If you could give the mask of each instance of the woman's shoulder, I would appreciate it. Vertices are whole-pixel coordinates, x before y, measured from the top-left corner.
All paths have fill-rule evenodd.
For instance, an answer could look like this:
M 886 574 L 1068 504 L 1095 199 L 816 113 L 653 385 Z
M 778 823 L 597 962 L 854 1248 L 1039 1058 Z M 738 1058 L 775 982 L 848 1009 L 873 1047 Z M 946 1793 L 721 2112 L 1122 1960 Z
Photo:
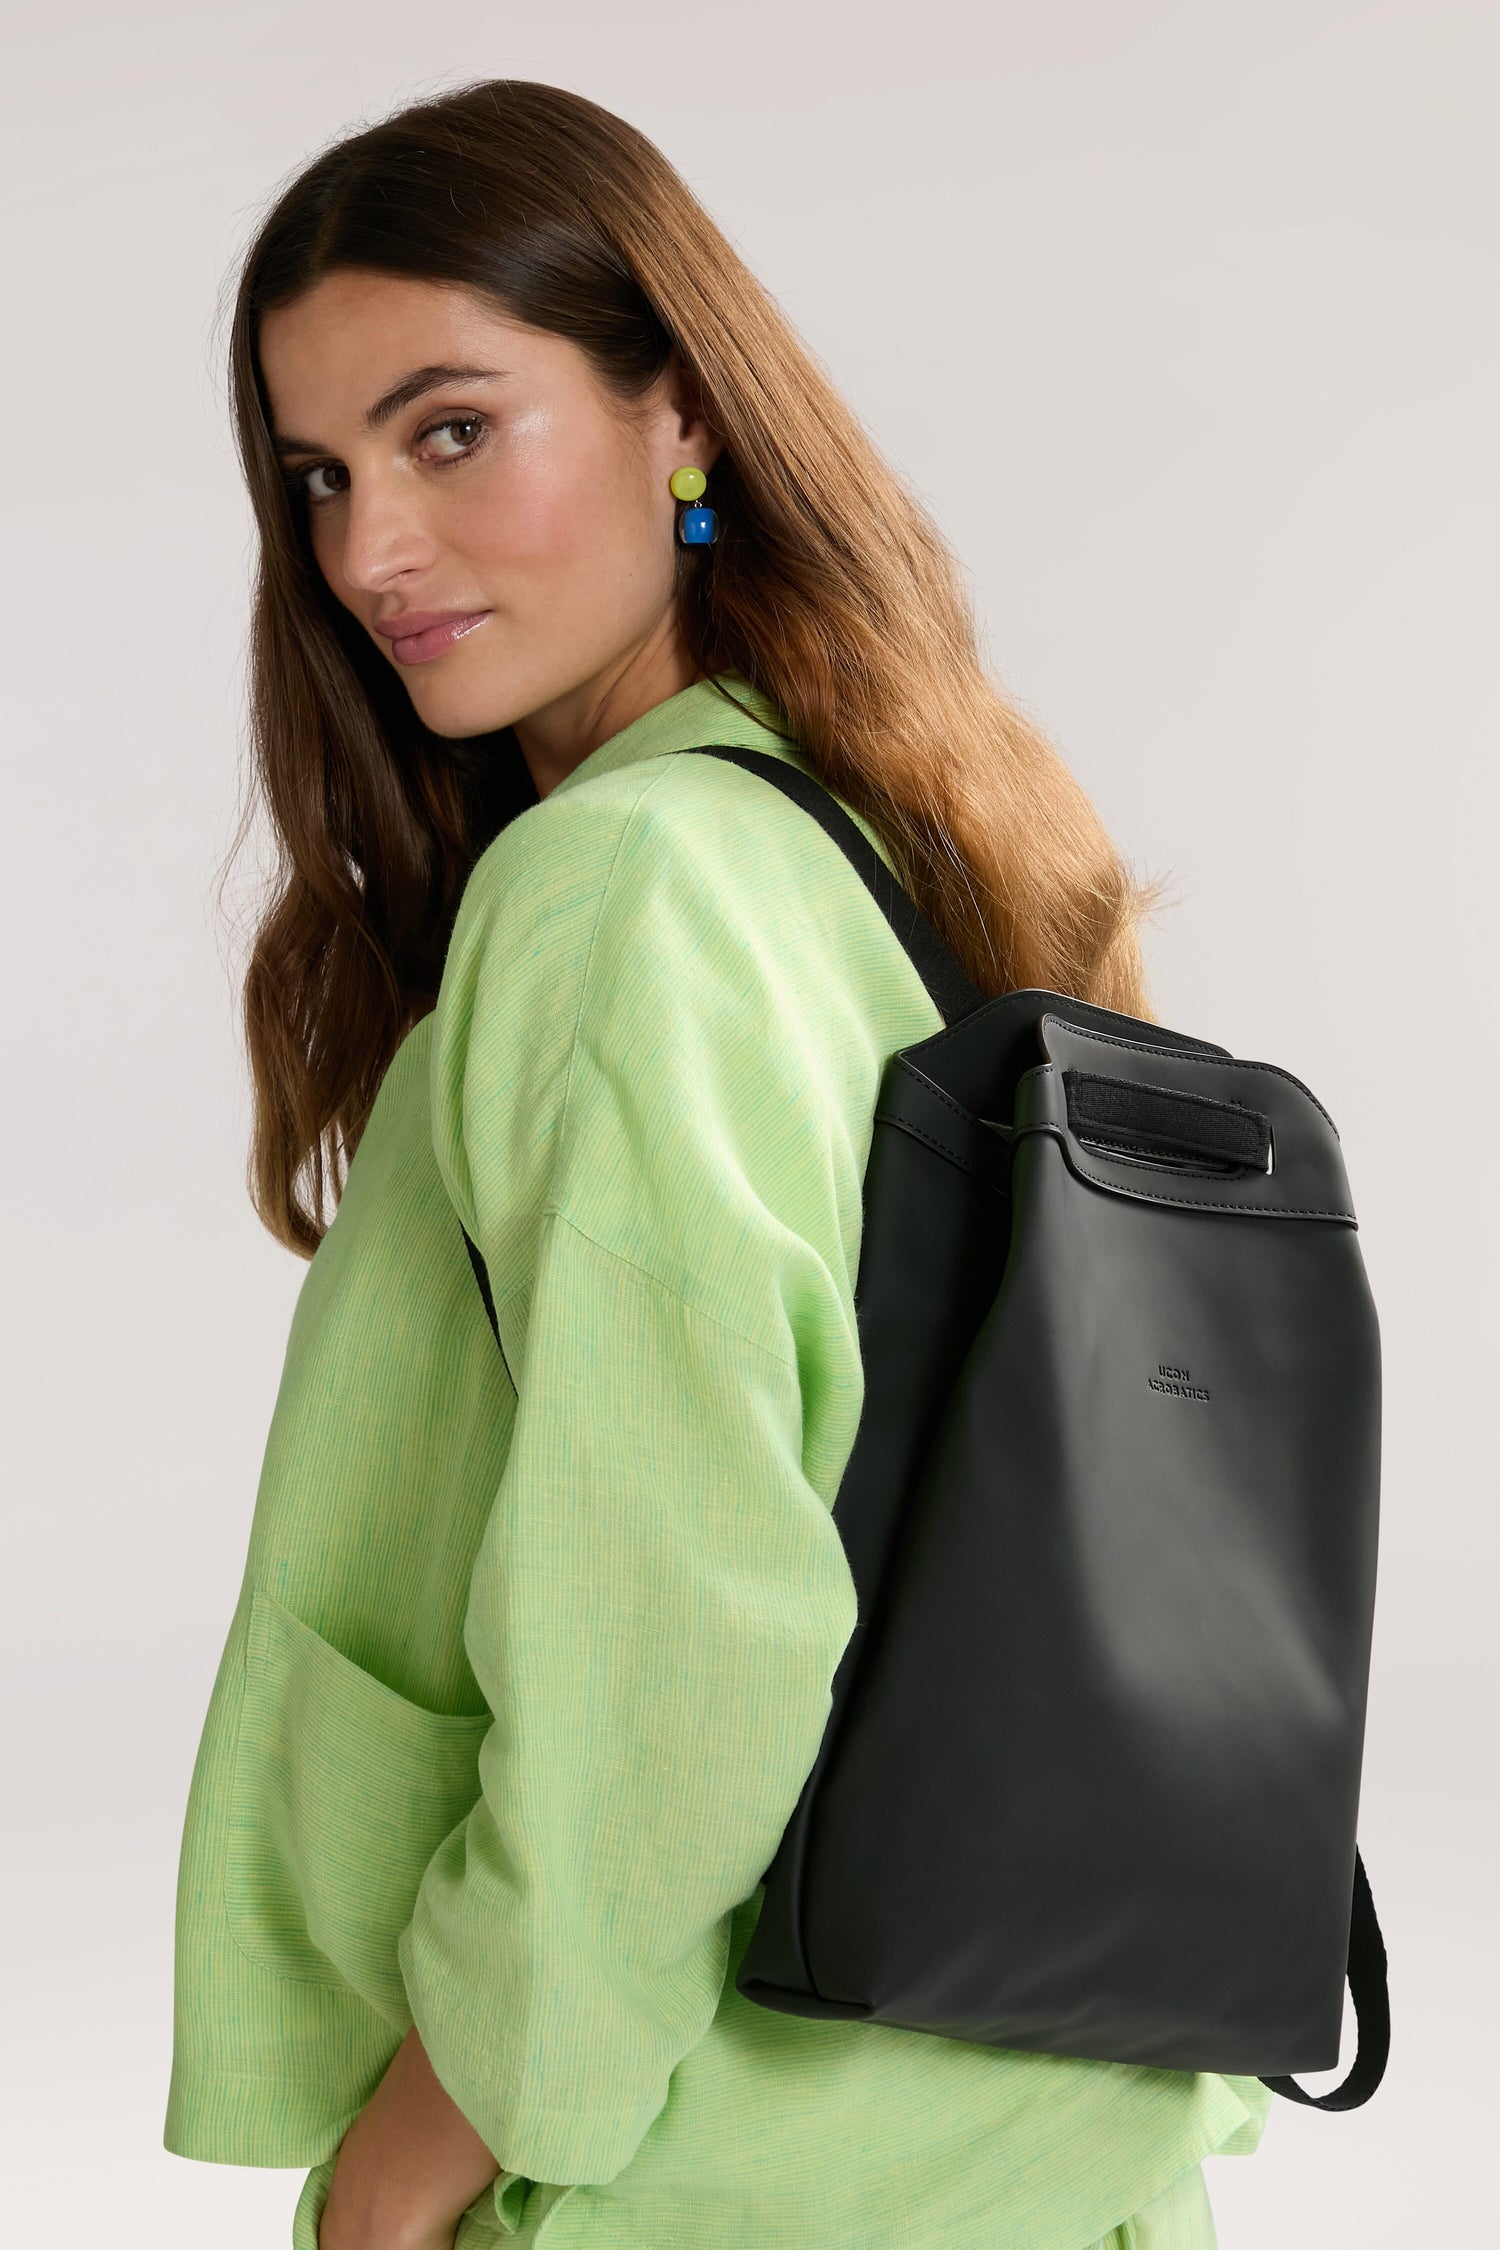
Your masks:
M 460 1212 L 486 1211 L 493 1252 L 507 1272 L 499 1212 L 539 1210 L 549 1198 L 585 1212 L 597 1237 L 599 1183 L 628 1176 L 636 1142 L 679 1151 L 674 1163 L 685 1178 L 694 1161 L 759 1180 L 769 1196 L 777 1181 L 825 1179 L 831 1161 L 844 1184 L 839 1225 L 857 1208 L 857 1152 L 865 1145 L 880 1071 L 891 1051 L 936 1029 L 937 1016 L 925 989 L 860 878 L 815 819 L 761 776 L 719 758 L 665 752 L 555 792 L 502 831 L 471 878 L 443 978 L 433 1056 L 433 1130 L 440 1166 Z
M 851 918 L 856 929 L 880 919 L 859 878 L 814 818 L 762 776 L 717 756 L 675 749 L 555 791 L 507 825 L 475 864 L 460 906 L 449 965 L 480 949 L 546 945 L 564 955 L 579 937 L 614 948 L 650 947 L 658 958 L 678 945 L 696 946 L 712 930 L 758 940 L 769 958 L 784 950 L 791 960 L 838 937 Z M 766 746 L 772 756 L 807 770 L 801 755 L 788 745 Z
M 577 1039 L 640 1056 L 658 1039 L 684 1038 L 706 1057 L 726 1045 L 740 1053 L 753 1027 L 763 1049 L 788 1046 L 823 1057 L 915 1040 L 938 1026 L 938 1018 L 921 980 L 860 876 L 816 819 L 761 775 L 720 757 L 669 750 L 556 790 L 502 831 L 477 864 L 460 907 L 439 996 L 436 1073 L 452 1092 L 478 1041 L 507 1078 L 522 1068 L 530 1095 L 564 1074 Z M 790 744 L 781 746 L 788 763 L 803 762 Z

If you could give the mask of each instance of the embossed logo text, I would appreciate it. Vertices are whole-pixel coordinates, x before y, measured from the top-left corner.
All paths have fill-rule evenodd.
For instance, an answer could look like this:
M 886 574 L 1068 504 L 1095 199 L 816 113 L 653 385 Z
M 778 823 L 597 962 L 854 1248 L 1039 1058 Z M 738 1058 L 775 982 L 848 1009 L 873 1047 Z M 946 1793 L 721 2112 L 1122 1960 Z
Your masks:
M 1188 1367 L 1160 1363 L 1156 1372 L 1148 1377 L 1148 1384 L 1155 1391 L 1164 1395 L 1207 1403 L 1210 1398 L 1209 1389 L 1192 1384 Z

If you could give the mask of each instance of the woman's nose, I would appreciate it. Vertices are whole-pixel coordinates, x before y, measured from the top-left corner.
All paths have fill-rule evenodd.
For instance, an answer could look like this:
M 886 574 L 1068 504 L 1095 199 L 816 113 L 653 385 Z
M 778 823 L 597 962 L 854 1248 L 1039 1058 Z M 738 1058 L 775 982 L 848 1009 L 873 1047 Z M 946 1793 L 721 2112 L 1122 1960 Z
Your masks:
M 419 494 L 403 487 L 401 478 L 355 478 L 351 485 L 344 516 L 344 537 L 340 567 L 345 581 L 354 590 L 373 592 L 384 589 L 393 579 L 428 566 L 435 546 L 423 523 Z

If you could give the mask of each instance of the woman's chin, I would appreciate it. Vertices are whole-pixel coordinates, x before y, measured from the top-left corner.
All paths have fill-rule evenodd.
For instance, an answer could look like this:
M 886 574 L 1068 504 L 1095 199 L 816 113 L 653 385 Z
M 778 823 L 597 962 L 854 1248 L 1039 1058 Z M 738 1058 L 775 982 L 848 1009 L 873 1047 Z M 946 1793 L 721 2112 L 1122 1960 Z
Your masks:
M 518 711 L 514 698 L 492 687 L 486 692 L 474 682 L 462 689 L 456 682 L 445 688 L 436 681 L 424 682 L 420 691 L 413 683 L 410 698 L 418 717 L 430 732 L 445 739 L 459 739 L 495 731 L 511 723 Z

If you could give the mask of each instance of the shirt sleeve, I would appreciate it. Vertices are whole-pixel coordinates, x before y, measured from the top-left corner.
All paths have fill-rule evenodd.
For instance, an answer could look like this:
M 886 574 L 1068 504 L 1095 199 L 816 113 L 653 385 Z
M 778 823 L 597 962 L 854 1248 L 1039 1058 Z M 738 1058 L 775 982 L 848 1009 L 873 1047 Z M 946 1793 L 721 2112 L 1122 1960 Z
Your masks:
M 830 1510 L 857 1426 L 861 1387 L 853 1302 L 861 1180 L 881 1056 L 819 904 L 794 877 L 735 871 L 731 819 L 709 852 L 672 812 L 682 787 L 650 790 L 617 825 L 585 806 L 534 837 L 525 867 L 489 882 L 454 936 L 434 1052 L 435 1128 L 451 1195 L 489 1263 L 505 1355 L 518 1395 L 512 1442 L 471 1580 L 465 1646 L 494 1721 L 480 1749 L 481 1797 L 428 1866 L 399 1953 L 412 2014 L 439 2078 L 505 2169 L 545 2181 L 605 2183 L 625 2165 L 666 2100 L 671 2070 L 708 2030 L 726 1974 L 730 1914 L 763 1876 L 821 1742 L 835 1669 L 856 1622 L 855 1591 Z

